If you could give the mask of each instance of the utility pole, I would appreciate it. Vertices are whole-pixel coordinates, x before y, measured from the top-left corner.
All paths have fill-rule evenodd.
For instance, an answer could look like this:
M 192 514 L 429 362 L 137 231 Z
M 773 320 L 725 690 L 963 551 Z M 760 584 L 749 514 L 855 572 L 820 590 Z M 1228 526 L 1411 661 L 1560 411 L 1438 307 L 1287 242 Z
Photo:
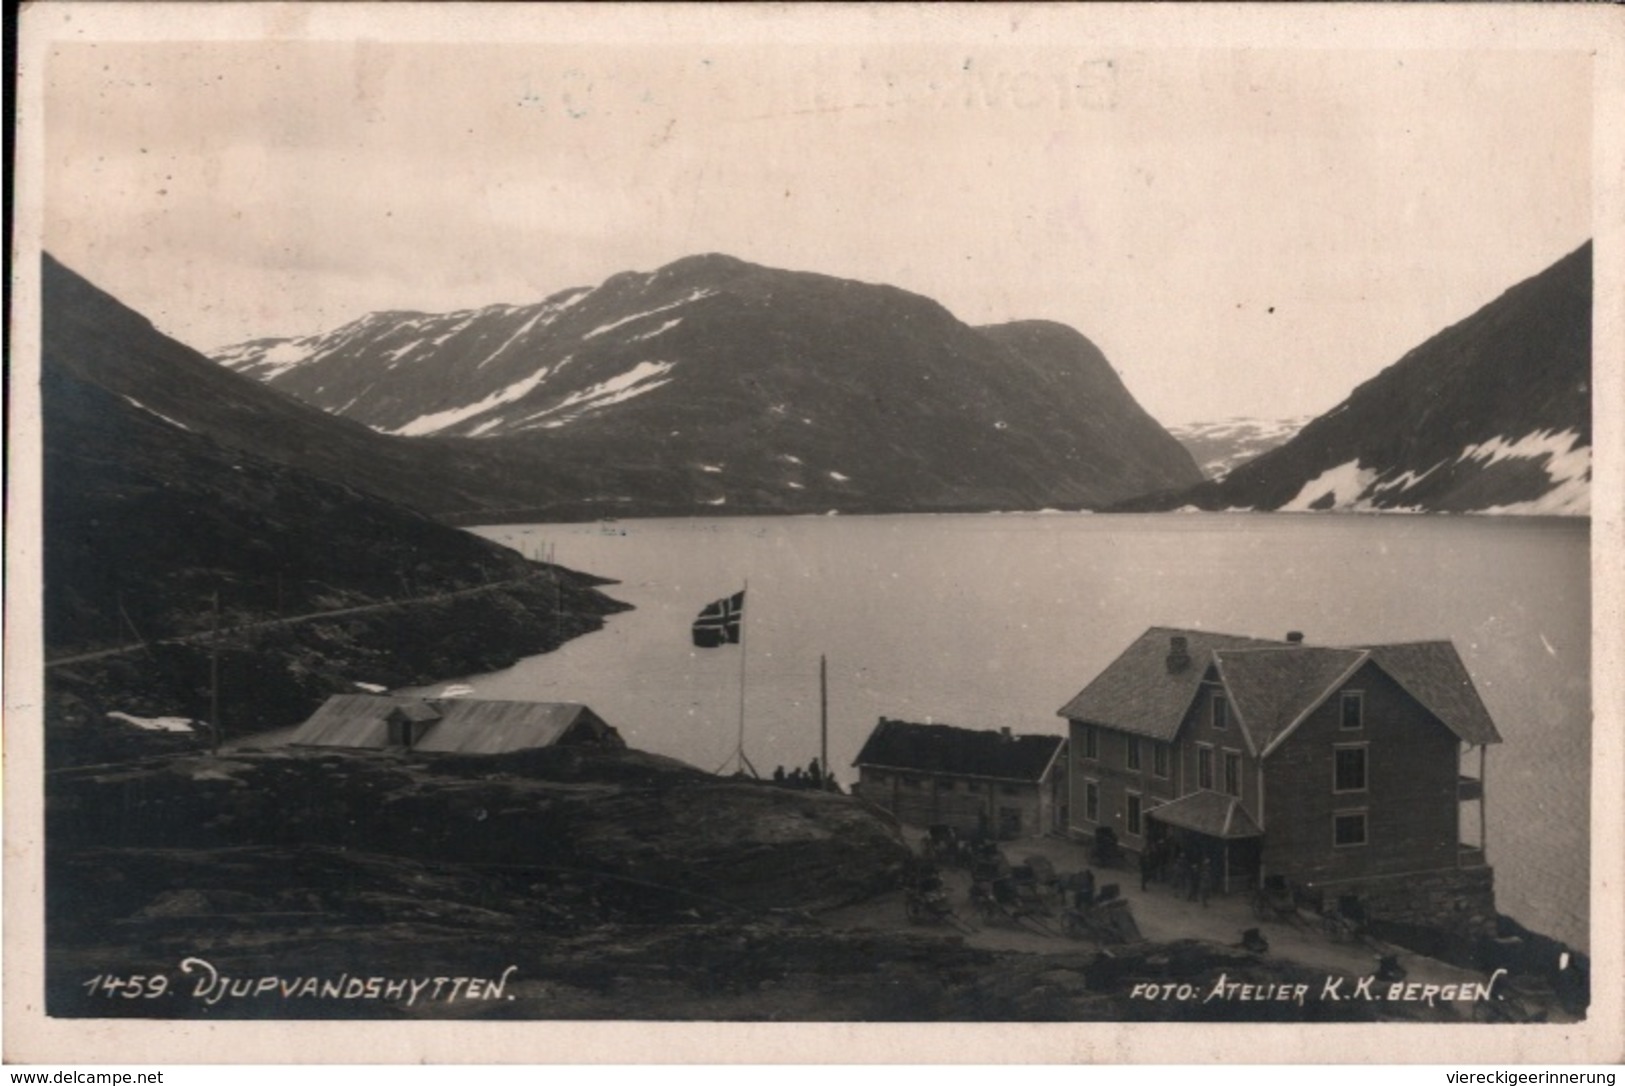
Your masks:
M 819 783 L 819 790 L 825 790 L 829 787 L 825 782 L 830 780 L 832 773 L 829 766 L 828 747 L 828 707 L 827 684 L 827 657 L 821 653 L 820 662 L 820 718 L 821 726 L 820 749 L 820 765 L 824 778 Z
M 212 739 L 211 746 L 212 752 L 218 753 L 221 745 L 221 730 L 219 688 L 220 607 L 219 589 L 213 592 L 213 615 L 210 660 L 210 726 Z

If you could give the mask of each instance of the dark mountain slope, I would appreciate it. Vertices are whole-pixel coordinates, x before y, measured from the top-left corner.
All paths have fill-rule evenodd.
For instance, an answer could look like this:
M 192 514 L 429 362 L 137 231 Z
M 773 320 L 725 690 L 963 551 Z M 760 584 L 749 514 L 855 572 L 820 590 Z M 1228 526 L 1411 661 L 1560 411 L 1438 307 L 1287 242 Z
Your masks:
M 47 317 L 43 328 L 47 367 L 132 401 L 144 411 L 236 450 L 288 464 L 322 478 L 428 511 L 465 510 L 511 503 L 505 479 L 519 470 L 492 456 L 498 450 L 439 442 L 414 442 L 386 437 L 347 420 L 337 419 L 220 368 L 199 352 L 158 332 L 147 320 L 48 255 L 43 258 L 42 289 Z
M 230 447 L 162 413 L 154 404 L 181 402 L 173 387 L 193 379 L 168 342 L 99 291 L 60 288 L 83 282 L 59 266 L 45 279 L 42 349 L 44 633 L 49 660 L 139 644 L 144 648 L 49 668 L 52 724 L 94 727 L 108 711 L 207 717 L 207 643 L 161 643 L 212 629 L 217 592 L 222 627 L 424 597 L 419 604 L 227 635 L 224 641 L 222 717 L 231 730 L 246 731 L 300 720 L 322 696 L 361 681 L 392 686 L 494 668 L 601 624 L 601 616 L 622 606 L 591 589 L 594 579 L 526 561 L 511 550 L 284 463 Z M 118 371 L 125 356 L 149 379 L 150 390 L 127 378 L 107 388 L 88 375 Z M 211 368 L 208 387 L 247 381 Z M 250 386 L 244 403 L 267 392 Z
M 217 359 L 310 403 L 393 434 L 467 436 L 511 459 L 536 464 L 528 483 L 541 500 L 558 492 L 553 514 L 973 510 L 1095 505 L 1199 479 L 1189 455 L 1138 407 L 1096 348 L 1070 329 L 1036 322 L 973 330 L 932 300 L 894 288 L 761 267 L 721 255 L 687 257 L 649 274 L 623 273 L 592 289 L 569 290 L 529 307 L 498 306 L 446 315 L 375 313 L 325 336 L 293 341 L 257 341 L 221 352 Z
M 1342 404 L 1310 423 L 1290 441 L 1233 470 L 1226 478 L 1183 492 L 1125 503 L 1124 509 L 1203 508 L 1476 511 L 1583 513 L 1589 512 L 1592 252 L 1590 242 L 1544 271 L 1514 287 L 1466 319 L 1436 335 L 1354 391 Z

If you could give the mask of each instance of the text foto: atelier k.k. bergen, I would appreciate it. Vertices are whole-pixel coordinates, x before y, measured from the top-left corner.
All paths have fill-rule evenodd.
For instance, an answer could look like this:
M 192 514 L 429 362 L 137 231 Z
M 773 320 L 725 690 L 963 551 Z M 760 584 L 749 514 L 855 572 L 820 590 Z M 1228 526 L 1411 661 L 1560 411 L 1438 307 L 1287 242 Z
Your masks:
M 1327 976 L 1313 998 L 1319 1001 L 1338 1002 L 1348 1000 L 1437 1003 L 1442 1002 L 1478 1002 L 1492 999 L 1494 986 L 1508 970 L 1498 969 L 1488 981 L 1453 984 L 1407 983 L 1402 982 L 1379 984 L 1375 975 L 1357 979 Z M 1136 983 L 1130 992 L 1130 998 L 1157 1001 L 1290 1002 L 1302 1006 L 1311 998 L 1312 986 L 1304 983 L 1245 983 L 1230 980 L 1227 974 L 1223 974 L 1207 989 L 1188 983 Z

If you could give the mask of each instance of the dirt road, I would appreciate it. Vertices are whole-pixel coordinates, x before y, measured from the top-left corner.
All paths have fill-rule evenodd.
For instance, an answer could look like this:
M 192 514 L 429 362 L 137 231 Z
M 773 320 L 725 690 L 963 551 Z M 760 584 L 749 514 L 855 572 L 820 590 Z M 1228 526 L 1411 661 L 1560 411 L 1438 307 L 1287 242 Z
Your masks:
M 1302 913 L 1296 921 L 1261 921 L 1253 915 L 1249 893 L 1213 894 L 1206 906 L 1183 898 L 1166 885 L 1154 883 L 1142 892 L 1137 869 L 1094 869 L 1097 887 L 1115 882 L 1146 939 L 1156 942 L 1195 939 L 1227 946 L 1237 946 L 1245 929 L 1259 928 L 1269 943 L 1269 955 L 1335 974 L 1362 976 L 1374 973 L 1379 956 L 1394 954 L 1406 971 L 1406 980 L 1440 984 L 1482 981 L 1481 975 L 1369 938 L 1338 940 L 1324 933 L 1316 919 Z M 822 922 L 835 929 L 890 931 L 903 930 L 963 939 L 967 945 L 983 949 L 1041 954 L 1071 952 L 1089 946 L 1061 935 L 1058 915 L 1031 922 L 982 922 L 970 904 L 970 874 L 957 868 L 941 871 L 957 916 L 970 930 L 950 924 L 914 925 L 907 919 L 902 891 L 822 915 Z M 1043 856 L 1063 875 L 1088 868 L 1086 846 L 1060 838 L 1046 838 L 1007 842 L 1002 850 L 1013 865 L 1030 856 Z M 918 853 L 924 830 L 905 827 L 905 836 Z

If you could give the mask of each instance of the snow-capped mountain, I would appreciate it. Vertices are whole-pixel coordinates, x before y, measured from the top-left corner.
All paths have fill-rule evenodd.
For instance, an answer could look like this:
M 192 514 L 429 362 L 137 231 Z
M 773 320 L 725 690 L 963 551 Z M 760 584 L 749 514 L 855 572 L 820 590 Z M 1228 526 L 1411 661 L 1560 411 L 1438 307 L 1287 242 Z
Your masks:
M 1187 490 L 1124 502 L 1122 509 L 1450 512 L 1586 515 L 1590 514 L 1592 245 L 1587 244 L 1422 344 L 1358 388 L 1340 405 L 1309 423 L 1289 441 L 1233 469 L 1224 477 Z
M 1204 475 L 1210 479 L 1221 478 L 1236 467 L 1287 441 L 1311 420 L 1313 416 L 1301 416 L 1275 420 L 1236 417 L 1222 420 L 1187 423 L 1168 427 L 1170 433 L 1183 444 L 1197 462 Z
M 532 305 L 498 305 L 446 314 L 376 312 L 319 337 L 242 343 L 215 352 L 216 361 L 317 407 L 392 435 L 468 439 L 529 458 L 535 502 L 565 516 L 617 513 L 968 510 L 1092 506 L 1195 482 L 1200 476 L 1188 453 L 1138 406 L 1094 344 L 1068 327 L 1035 321 L 972 329 L 932 300 L 894 288 L 756 266 L 731 257 L 689 257 L 649 273 L 624 272 L 595 287 L 569 289 Z

